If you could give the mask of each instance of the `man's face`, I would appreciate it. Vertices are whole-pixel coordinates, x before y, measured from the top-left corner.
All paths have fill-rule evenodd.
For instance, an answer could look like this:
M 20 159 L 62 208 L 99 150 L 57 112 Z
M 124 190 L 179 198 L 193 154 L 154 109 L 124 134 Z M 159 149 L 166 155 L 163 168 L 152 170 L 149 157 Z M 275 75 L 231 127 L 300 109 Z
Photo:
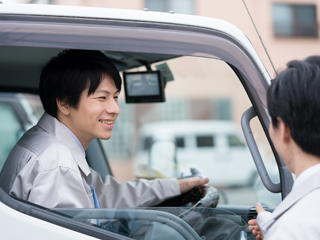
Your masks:
M 279 135 L 277 131 L 277 128 L 274 128 L 274 127 L 271 121 L 270 120 L 269 129 L 269 134 L 272 141 L 277 151 L 279 150 L 277 149 L 279 144 Z
M 85 148 L 87 147 L 91 140 L 98 138 L 106 140 L 111 138 L 112 134 L 112 130 L 115 122 L 120 112 L 118 102 L 118 98 L 119 92 L 114 83 L 113 79 L 108 75 L 106 75 L 94 93 L 88 96 L 88 87 L 81 93 L 79 104 L 77 109 L 73 108 L 70 109 L 70 126 L 68 126 L 70 129 L 76 136 Z
M 290 161 L 291 157 L 290 153 L 288 150 L 287 142 L 288 138 L 287 136 L 288 132 L 287 133 L 288 129 L 281 119 L 278 119 L 278 126 L 275 128 L 272 124 L 272 122 L 270 122 L 269 129 L 269 134 L 275 148 L 283 160 L 287 167 L 290 172 L 294 172 L 294 169 L 292 161 Z

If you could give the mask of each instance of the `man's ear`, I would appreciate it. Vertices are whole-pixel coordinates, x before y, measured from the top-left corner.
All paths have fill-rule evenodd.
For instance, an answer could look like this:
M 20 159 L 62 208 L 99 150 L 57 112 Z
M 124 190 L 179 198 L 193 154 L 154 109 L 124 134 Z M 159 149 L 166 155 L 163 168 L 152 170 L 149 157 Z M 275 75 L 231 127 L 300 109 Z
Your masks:
M 278 121 L 278 127 L 280 131 L 282 141 L 285 143 L 289 143 L 292 140 L 290 128 L 284 123 L 282 119 L 278 117 L 277 119 Z
M 64 115 L 69 115 L 70 111 L 70 108 L 65 99 L 63 100 L 56 99 L 57 108 L 58 108 L 57 110 L 61 112 Z

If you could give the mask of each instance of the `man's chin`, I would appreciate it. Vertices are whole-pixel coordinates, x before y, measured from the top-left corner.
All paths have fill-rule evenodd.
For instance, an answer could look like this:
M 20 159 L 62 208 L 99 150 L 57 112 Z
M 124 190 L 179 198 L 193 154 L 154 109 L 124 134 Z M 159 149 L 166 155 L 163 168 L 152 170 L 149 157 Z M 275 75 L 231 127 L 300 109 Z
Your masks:
M 103 136 L 98 139 L 105 140 L 109 140 L 110 139 L 112 135 L 108 135 L 110 136 Z

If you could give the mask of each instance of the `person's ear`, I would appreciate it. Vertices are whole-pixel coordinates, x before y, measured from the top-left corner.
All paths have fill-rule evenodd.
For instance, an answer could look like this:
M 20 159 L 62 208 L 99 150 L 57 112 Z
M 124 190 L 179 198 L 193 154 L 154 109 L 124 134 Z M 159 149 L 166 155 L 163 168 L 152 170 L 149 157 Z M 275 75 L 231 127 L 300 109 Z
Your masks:
M 278 117 L 277 119 L 278 121 L 278 127 L 280 131 L 281 136 L 281 140 L 285 143 L 286 143 L 286 144 L 290 142 L 292 138 L 291 136 L 291 132 L 289 126 L 284 123 L 282 119 Z
M 69 115 L 70 113 L 70 108 L 66 100 L 65 99 L 63 100 L 56 99 L 56 102 L 58 110 L 59 111 L 64 115 Z

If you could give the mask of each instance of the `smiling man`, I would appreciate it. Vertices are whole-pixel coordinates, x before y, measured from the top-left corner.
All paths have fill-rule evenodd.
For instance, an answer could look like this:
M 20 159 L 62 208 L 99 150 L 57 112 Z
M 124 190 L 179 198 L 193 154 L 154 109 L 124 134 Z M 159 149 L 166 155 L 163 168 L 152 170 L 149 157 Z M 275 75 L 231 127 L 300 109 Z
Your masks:
M 207 183 L 209 179 L 202 179 L 196 178 L 179 180 L 175 179 L 137 180 L 120 184 L 111 176 L 107 176 L 103 181 L 98 173 L 88 167 L 85 157 L 85 151 L 92 140 L 96 138 L 107 140 L 111 138 L 113 127 L 120 112 L 118 104 L 118 96 L 121 89 L 121 78 L 114 64 L 105 55 L 98 51 L 70 50 L 65 50 L 51 60 L 43 69 L 40 80 L 40 96 L 45 112 L 36 126 L 27 131 L 11 151 L 0 174 L 0 186 L 11 195 L 50 208 L 90 208 L 99 207 L 110 208 L 133 207 L 143 207 L 155 205 L 167 199 L 189 191 L 194 187 Z

